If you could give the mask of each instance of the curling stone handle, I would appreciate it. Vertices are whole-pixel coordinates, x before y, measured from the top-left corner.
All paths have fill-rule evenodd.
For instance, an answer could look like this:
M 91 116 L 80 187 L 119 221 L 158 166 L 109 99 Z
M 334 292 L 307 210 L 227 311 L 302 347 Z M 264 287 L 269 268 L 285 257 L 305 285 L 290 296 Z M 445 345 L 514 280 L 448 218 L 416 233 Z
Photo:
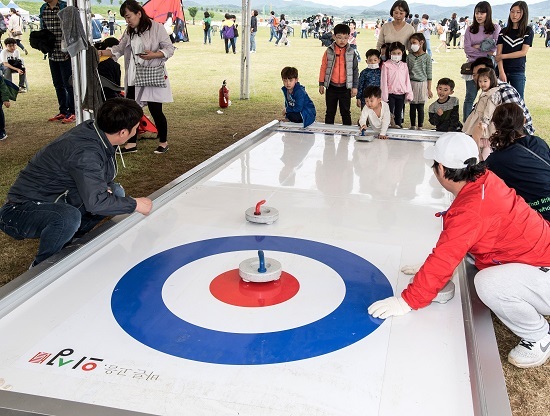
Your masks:
M 261 205 L 265 204 L 266 202 L 266 200 L 262 200 L 257 203 L 255 208 L 254 215 L 261 215 L 261 208 L 260 210 Z
M 265 273 L 267 270 L 265 266 L 265 259 L 263 250 L 258 250 L 259 264 L 258 272 L 261 273 Z

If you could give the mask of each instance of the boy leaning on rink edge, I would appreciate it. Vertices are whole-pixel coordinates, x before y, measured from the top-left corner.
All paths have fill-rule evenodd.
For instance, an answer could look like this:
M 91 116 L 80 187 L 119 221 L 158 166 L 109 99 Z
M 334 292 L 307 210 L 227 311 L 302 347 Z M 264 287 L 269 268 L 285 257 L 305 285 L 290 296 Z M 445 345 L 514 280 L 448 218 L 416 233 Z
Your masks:
M 381 99 L 382 92 L 380 86 L 367 86 L 364 91 L 365 106 L 363 107 L 359 121 L 360 129 L 362 131 L 366 129 L 369 124 L 376 134 L 377 133 L 379 139 L 388 139 L 387 133 L 391 120 L 391 113 L 388 104 Z M 373 140 L 366 139 L 366 141 L 371 141 Z
M 281 72 L 281 76 L 283 84 L 282 90 L 285 100 L 285 108 L 283 112 L 284 121 L 288 121 L 296 123 L 303 123 L 304 128 L 308 126 L 314 122 L 316 117 L 316 110 L 314 104 L 302 85 L 298 81 L 298 70 L 293 67 L 285 67 Z
M 351 96 L 356 97 L 357 91 L 359 74 L 357 57 L 353 49 L 348 43 L 350 29 L 348 25 L 342 24 L 337 24 L 334 28 L 332 37 L 333 43 L 327 47 L 322 59 L 319 78 L 319 92 L 322 96 L 326 92 L 325 98 L 326 104 L 325 124 L 334 124 L 334 120 L 337 108 L 339 106 L 343 125 L 352 125 L 351 118 Z
M 462 131 L 462 123 L 460 122 L 459 107 L 459 103 L 458 98 L 451 96 L 453 94 L 455 85 L 454 81 L 448 78 L 443 78 L 438 81 L 436 92 L 438 97 L 436 101 L 429 105 L 429 122 L 436 127 L 436 131 L 449 132 L 458 131 Z

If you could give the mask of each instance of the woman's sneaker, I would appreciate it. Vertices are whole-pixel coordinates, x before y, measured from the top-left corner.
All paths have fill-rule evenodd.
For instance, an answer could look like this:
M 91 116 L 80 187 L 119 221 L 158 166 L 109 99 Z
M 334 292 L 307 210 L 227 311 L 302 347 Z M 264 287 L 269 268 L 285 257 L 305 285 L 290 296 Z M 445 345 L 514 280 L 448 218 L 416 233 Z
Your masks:
M 544 364 L 550 357 L 550 333 L 538 342 L 532 342 L 522 339 L 518 345 L 513 349 L 512 349 L 508 355 L 508 361 L 517 367 L 522 368 L 538 367 Z

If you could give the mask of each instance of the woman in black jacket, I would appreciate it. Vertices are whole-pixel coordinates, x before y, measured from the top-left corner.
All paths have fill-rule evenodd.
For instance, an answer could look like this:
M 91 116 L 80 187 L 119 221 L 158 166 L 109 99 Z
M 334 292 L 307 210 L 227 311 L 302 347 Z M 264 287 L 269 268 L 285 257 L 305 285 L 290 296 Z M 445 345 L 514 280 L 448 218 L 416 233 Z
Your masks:
M 524 122 L 524 115 L 522 110 L 516 103 L 507 103 L 496 107 L 491 120 L 495 125 L 496 131 L 490 138 L 490 143 L 493 151 L 488 157 L 486 161 L 489 169 L 499 176 L 509 187 L 514 189 L 531 207 L 539 212 L 546 220 L 550 220 L 550 149 L 546 142 L 539 137 L 526 134 L 523 128 Z
M 456 21 L 457 14 L 453 13 L 451 17 L 451 19 L 449 23 L 449 31 L 447 34 L 447 47 L 450 47 L 451 40 L 453 43 L 453 49 L 456 49 L 456 43 L 457 35 L 459 30 L 459 26 L 457 20 Z

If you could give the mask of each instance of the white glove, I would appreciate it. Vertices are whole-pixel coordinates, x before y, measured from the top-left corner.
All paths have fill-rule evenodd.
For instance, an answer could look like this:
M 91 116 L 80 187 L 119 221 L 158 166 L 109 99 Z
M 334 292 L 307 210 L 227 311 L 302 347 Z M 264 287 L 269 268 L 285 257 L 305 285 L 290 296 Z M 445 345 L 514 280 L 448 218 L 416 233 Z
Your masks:
M 406 265 L 401 268 L 401 272 L 407 275 L 415 275 L 418 271 L 422 265 L 423 264 L 418 264 L 416 265 Z
M 368 308 L 368 313 L 375 318 L 379 318 L 384 319 L 388 318 L 392 316 L 397 316 L 404 315 L 412 310 L 411 308 L 405 301 L 401 296 L 397 297 L 394 296 L 375 302 Z

